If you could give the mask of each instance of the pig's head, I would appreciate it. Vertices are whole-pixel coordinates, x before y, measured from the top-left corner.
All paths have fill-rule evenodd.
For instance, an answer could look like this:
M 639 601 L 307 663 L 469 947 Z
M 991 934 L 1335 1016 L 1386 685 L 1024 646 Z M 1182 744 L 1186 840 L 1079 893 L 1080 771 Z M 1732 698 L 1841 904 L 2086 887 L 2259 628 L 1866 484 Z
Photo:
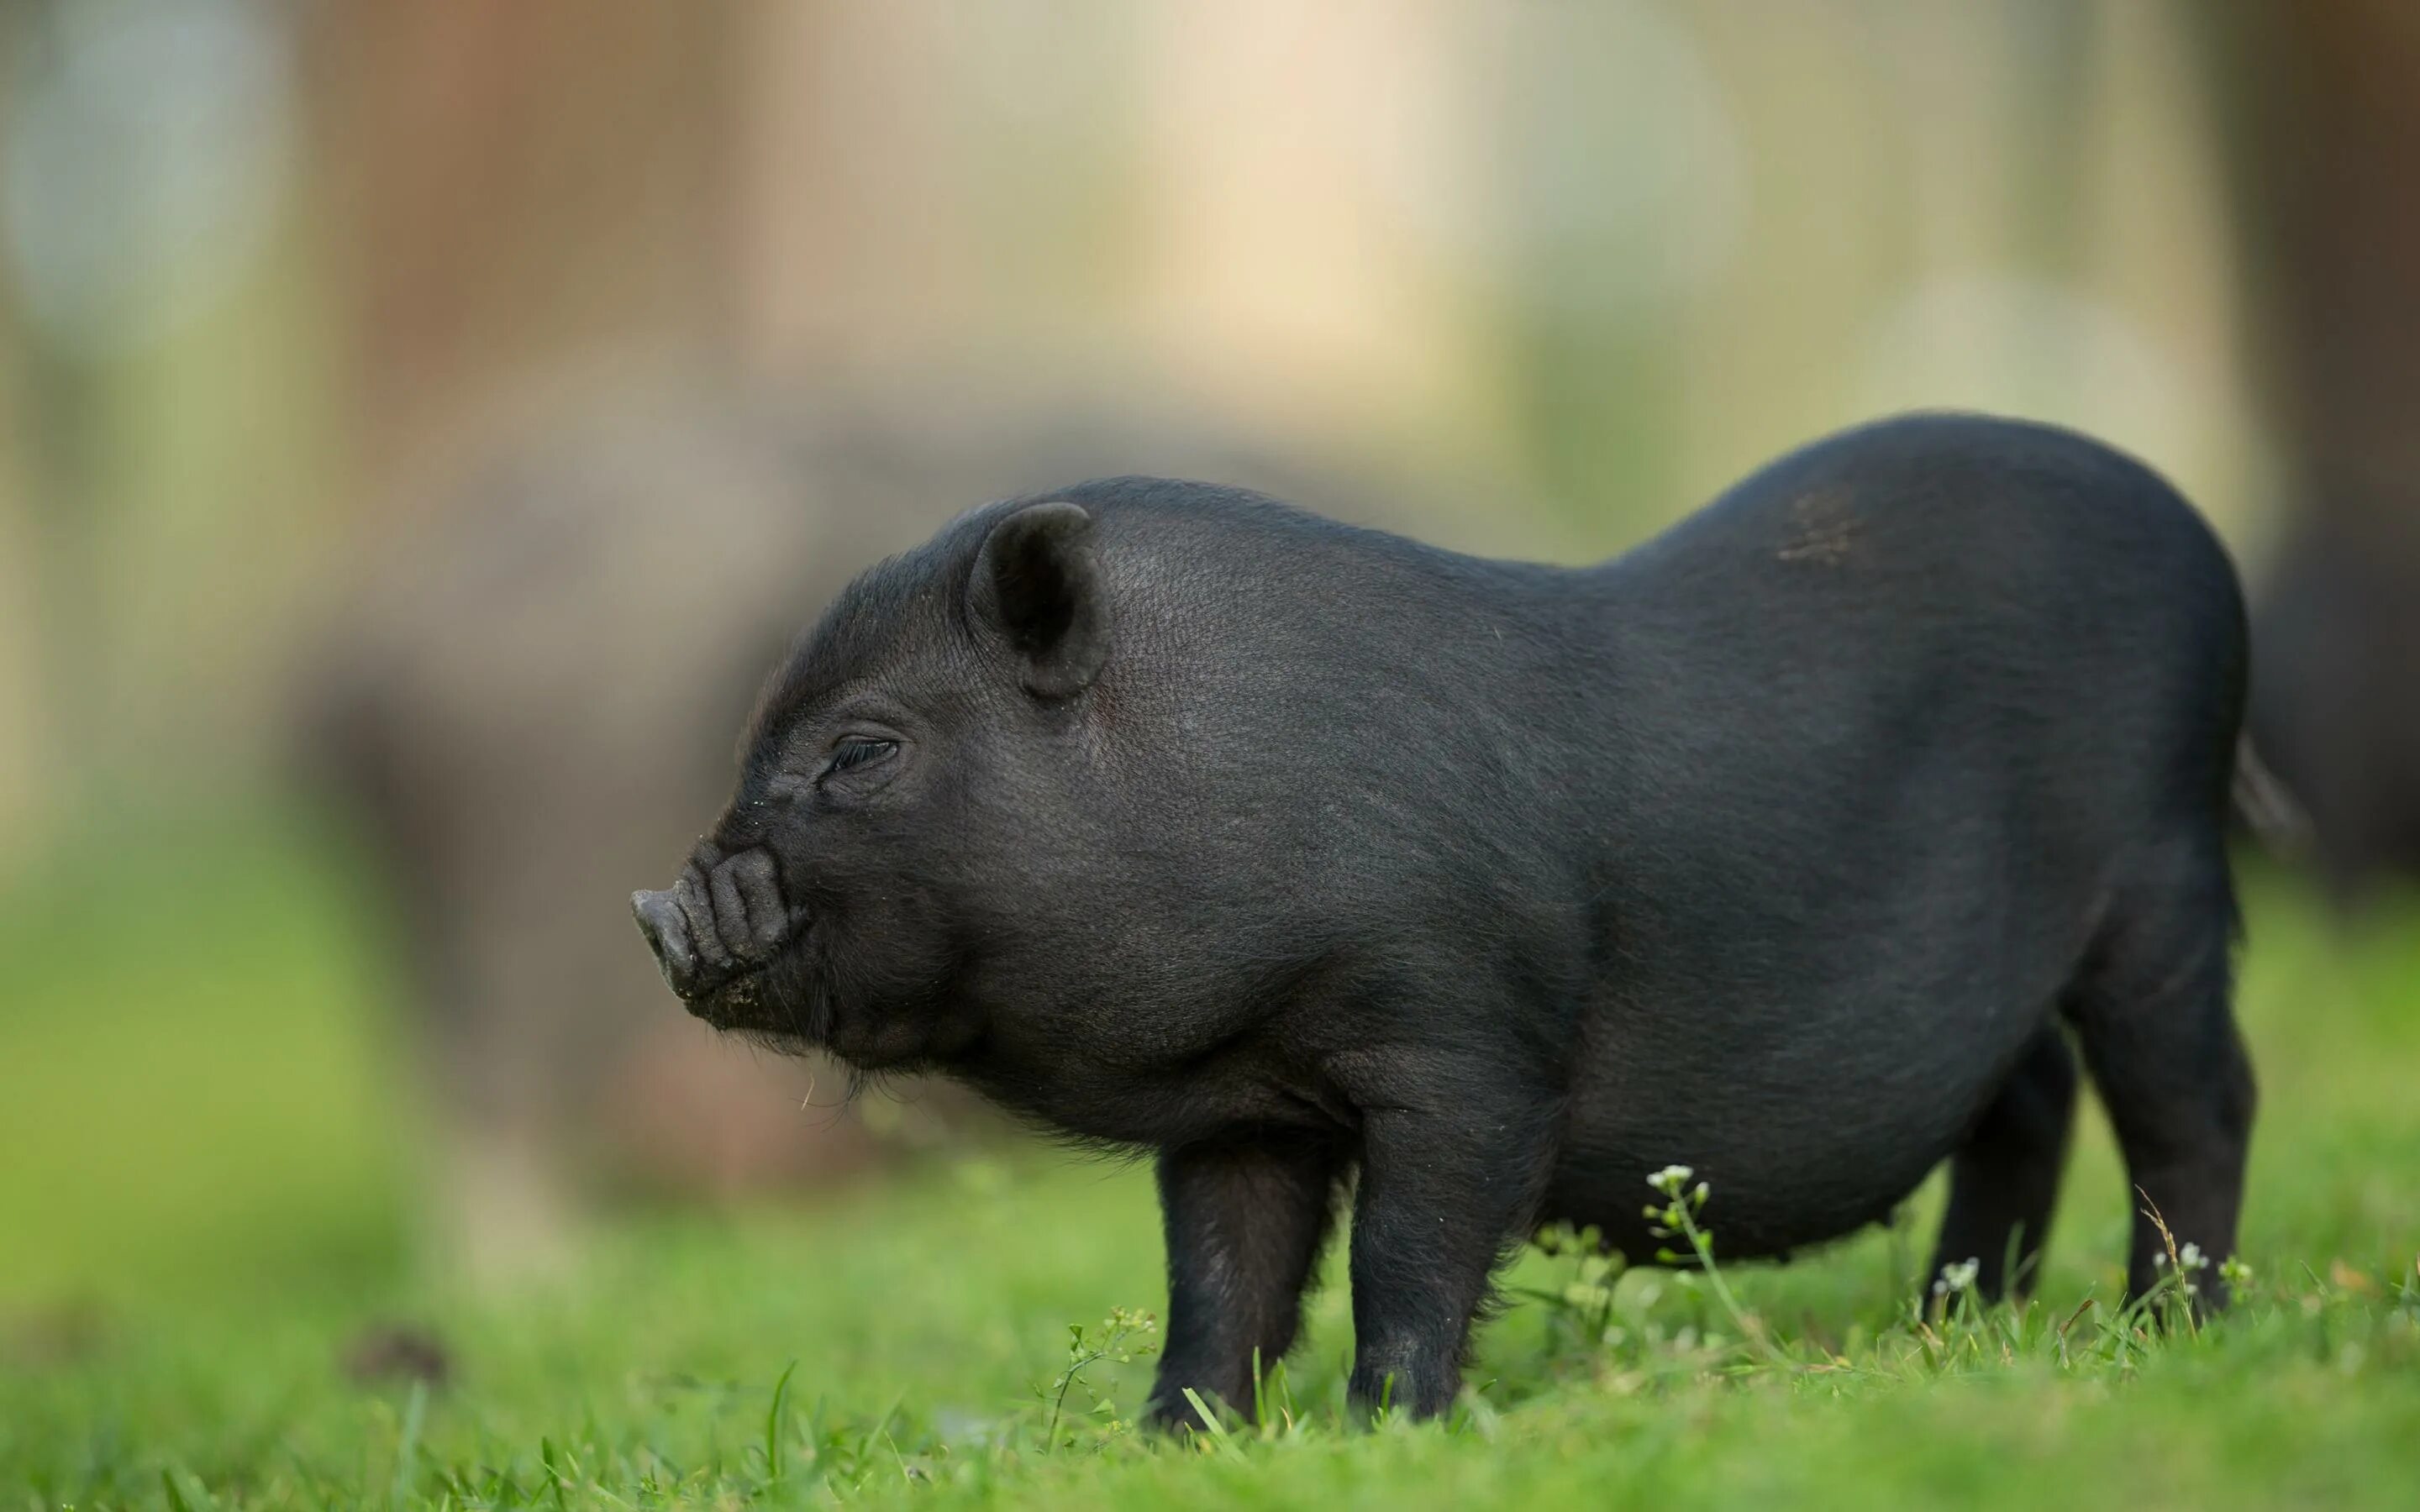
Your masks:
M 1095 687 L 1113 641 L 1093 516 L 1075 502 L 998 505 L 964 517 L 927 545 L 872 568 L 839 598 L 774 677 L 748 731 L 737 795 L 670 888 L 633 895 L 637 920 L 673 990 L 706 1021 L 789 1049 L 819 1047 L 867 1069 L 941 1064 L 982 1040 L 1004 949 L 1060 935 L 1087 909 L 1084 856 L 1097 856 L 1098 806 L 1087 801 Z M 1028 880 L 1045 874 L 1078 880 L 1046 898 Z

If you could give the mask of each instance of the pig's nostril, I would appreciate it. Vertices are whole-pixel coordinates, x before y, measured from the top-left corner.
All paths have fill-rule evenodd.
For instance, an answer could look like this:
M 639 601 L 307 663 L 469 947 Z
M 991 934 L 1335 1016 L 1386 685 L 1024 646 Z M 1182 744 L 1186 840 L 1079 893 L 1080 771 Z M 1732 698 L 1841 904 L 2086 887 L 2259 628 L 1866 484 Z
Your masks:
M 667 981 L 675 993 L 685 995 L 696 980 L 697 962 L 681 912 L 672 892 L 641 890 L 633 893 L 631 901 L 634 917 Z

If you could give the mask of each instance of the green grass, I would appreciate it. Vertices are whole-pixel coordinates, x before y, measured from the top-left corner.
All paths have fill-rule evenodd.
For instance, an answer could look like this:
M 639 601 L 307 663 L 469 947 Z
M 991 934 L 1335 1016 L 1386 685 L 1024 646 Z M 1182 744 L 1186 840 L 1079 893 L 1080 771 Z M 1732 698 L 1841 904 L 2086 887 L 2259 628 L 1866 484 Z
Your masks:
M 289 825 L 231 823 L 120 852 L 100 842 L 0 902 L 0 1506 L 105 1506 L 1029 1504 L 1048 1506 L 1598 1504 L 1673 1500 L 1794 1504 L 2410 1505 L 2420 1472 L 2420 929 L 2336 936 L 2283 887 L 2257 888 L 2243 1006 L 2265 1090 L 2244 1250 L 2257 1275 L 2236 1312 L 2201 1331 L 2137 1332 L 2113 1323 L 2128 1202 L 2104 1130 L 2086 1125 L 2038 1308 L 1918 1327 L 1903 1311 L 1937 1197 L 1920 1197 L 1907 1222 L 1798 1262 L 1724 1273 L 1770 1347 L 1753 1350 L 1703 1284 L 1637 1271 L 1591 1295 L 1574 1257 L 1531 1254 L 1511 1278 L 1527 1294 L 1482 1335 L 1469 1404 L 1445 1426 L 1343 1427 L 1341 1396 L 1351 1332 L 1341 1283 L 1314 1299 L 1309 1341 L 1270 1393 L 1291 1412 L 1274 1427 L 1182 1445 L 1131 1431 L 1151 1361 L 1096 1360 L 1068 1385 L 1057 1442 L 1045 1432 L 1075 1323 L 1095 1343 L 1106 1313 L 1163 1306 L 1156 1219 L 1145 1172 L 1025 1149 L 939 1159 L 901 1180 L 810 1204 L 628 1218 L 565 1281 L 507 1297 L 453 1294 L 412 1274 L 400 1217 L 413 1128 L 384 1027 L 375 939 L 320 843 Z M 434 1330 L 454 1356 L 449 1384 L 355 1383 L 341 1363 L 363 1328 L 403 1320 Z

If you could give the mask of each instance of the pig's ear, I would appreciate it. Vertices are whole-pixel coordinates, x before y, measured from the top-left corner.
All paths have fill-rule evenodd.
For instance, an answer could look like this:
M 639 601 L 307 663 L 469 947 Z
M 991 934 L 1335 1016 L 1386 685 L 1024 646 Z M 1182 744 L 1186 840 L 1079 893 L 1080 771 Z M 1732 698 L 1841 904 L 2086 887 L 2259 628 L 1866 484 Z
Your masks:
M 1093 517 L 1074 502 L 1055 501 L 1031 505 L 1010 514 L 993 527 L 978 555 L 970 591 L 975 622 L 998 635 L 1020 664 L 1023 686 L 1037 696 L 1052 699 L 1069 698 L 1091 684 L 1106 659 L 1108 643 L 1103 589 L 1093 542 Z

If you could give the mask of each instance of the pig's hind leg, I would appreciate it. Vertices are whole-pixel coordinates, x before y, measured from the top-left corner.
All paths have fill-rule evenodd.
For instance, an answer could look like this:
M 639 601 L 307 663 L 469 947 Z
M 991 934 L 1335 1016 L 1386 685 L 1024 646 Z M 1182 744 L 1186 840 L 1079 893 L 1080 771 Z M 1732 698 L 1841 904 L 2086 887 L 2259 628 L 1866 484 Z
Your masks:
M 2135 1209 L 2128 1277 L 2129 1295 L 2139 1296 L 2156 1283 L 2168 1248 L 2152 1215 L 2164 1223 L 2180 1250 L 2192 1244 L 2209 1264 L 2195 1280 L 2205 1303 L 2223 1306 L 2226 1291 L 2216 1266 L 2233 1254 L 2255 1096 L 2253 1075 L 2230 1009 L 2235 903 L 2222 840 L 2213 825 L 2209 835 L 2178 841 L 2149 856 L 2112 896 L 2110 910 L 2068 997 L 2068 1011 L 2123 1153 Z
M 2014 1070 L 1953 1157 L 1950 1197 L 1929 1280 L 1950 1264 L 1970 1260 L 1977 1264 L 1976 1288 L 1984 1301 L 1996 1301 L 2012 1288 L 2020 1295 L 2031 1292 L 2038 1259 L 2054 1210 L 2072 1123 L 2077 1086 L 2074 1058 L 2058 1024 L 2048 1024 L 2027 1045 Z

